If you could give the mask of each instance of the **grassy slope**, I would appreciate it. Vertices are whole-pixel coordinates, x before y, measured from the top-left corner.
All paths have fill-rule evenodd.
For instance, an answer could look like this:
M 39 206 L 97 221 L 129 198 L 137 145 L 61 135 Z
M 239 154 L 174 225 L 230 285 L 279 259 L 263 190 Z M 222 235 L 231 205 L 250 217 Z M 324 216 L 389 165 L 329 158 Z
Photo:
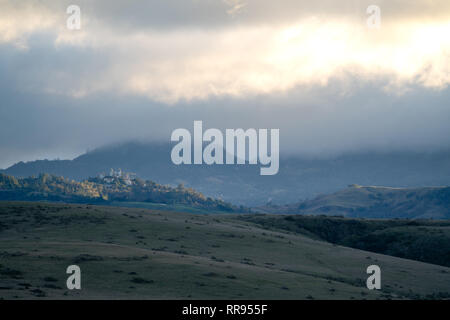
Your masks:
M 407 220 L 397 219 L 393 220 L 381 219 L 362 219 L 322 216 L 289 215 L 269 214 L 239 215 L 242 220 L 256 223 L 267 229 L 280 230 L 297 233 L 328 242 L 363 250 L 441 265 L 450 267 L 450 220 Z
M 314 240 L 299 234 L 266 230 L 255 224 L 239 220 L 236 216 L 211 216 L 159 211 L 136 208 L 96 207 L 98 206 L 0 202 L 0 298 L 84 298 L 142 298 L 159 299 L 176 298 L 221 299 L 307 299 L 416 298 L 448 296 L 450 289 L 450 268 L 371 253 Z M 382 291 L 370 291 L 365 288 L 365 268 L 371 264 L 378 264 L 382 270 Z M 82 272 L 82 291 L 65 290 L 65 268 L 71 264 L 80 265 Z
M 163 211 L 173 211 L 189 213 L 202 214 L 206 214 L 217 213 L 217 214 L 228 213 L 225 211 L 221 211 L 219 210 L 215 211 L 209 210 L 202 208 L 185 205 L 179 204 L 168 204 L 160 203 L 140 202 L 117 201 L 112 202 L 107 204 L 109 205 L 119 207 L 138 208 L 154 210 Z

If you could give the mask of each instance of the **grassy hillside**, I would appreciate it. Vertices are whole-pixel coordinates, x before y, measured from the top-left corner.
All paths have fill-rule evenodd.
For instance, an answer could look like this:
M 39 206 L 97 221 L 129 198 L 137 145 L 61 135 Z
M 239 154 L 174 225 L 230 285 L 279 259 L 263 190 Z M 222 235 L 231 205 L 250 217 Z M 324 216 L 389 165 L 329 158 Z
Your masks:
M 384 218 L 433 219 L 450 219 L 450 187 L 395 188 L 387 187 L 376 187 L 374 186 L 366 187 L 354 185 L 340 191 L 330 194 L 322 195 L 310 200 L 290 205 L 282 206 L 266 206 L 258 208 L 256 211 L 264 213 L 296 213 L 312 215 L 339 215 L 347 217 Z
M 279 230 L 269 230 L 253 222 L 243 221 L 236 215 L 219 216 L 201 215 L 133 208 L 15 202 L 0 202 L 0 297 L 7 299 L 42 298 L 68 299 L 121 298 L 167 299 L 171 298 L 216 299 L 375 299 L 445 298 L 450 296 L 450 268 L 361 251 L 315 240 L 303 235 Z M 365 287 L 366 267 L 372 264 L 380 265 L 382 272 L 382 291 L 370 291 Z M 65 288 L 67 265 L 78 264 L 82 271 L 82 290 L 70 291 Z
M 283 230 L 309 236 L 329 242 L 359 249 L 446 266 L 450 268 L 450 221 L 418 220 L 379 220 L 353 219 L 338 217 L 291 215 L 249 215 L 240 217 L 246 221 L 251 221 L 271 230 Z
M 159 184 L 149 180 L 145 181 L 138 178 L 128 179 L 117 177 L 102 178 L 98 177 L 79 182 L 48 174 L 41 174 L 37 177 L 17 178 L 0 173 L 0 200 L 19 201 L 61 201 L 67 203 L 86 203 L 107 204 L 120 202 L 129 203 L 143 203 L 171 205 L 179 205 L 195 209 L 230 212 L 239 209 L 219 199 L 210 198 L 191 188 L 186 188 L 181 184 L 176 188 Z

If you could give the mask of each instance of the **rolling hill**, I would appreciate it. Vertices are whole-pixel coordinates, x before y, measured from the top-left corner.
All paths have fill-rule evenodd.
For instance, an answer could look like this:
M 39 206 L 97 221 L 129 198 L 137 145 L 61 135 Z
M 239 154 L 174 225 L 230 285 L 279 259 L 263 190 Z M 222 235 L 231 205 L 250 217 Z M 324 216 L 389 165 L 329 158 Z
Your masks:
M 347 188 L 331 194 L 317 196 L 316 198 L 298 203 L 281 206 L 271 205 L 262 206 L 254 209 L 255 212 L 266 213 L 281 213 L 315 215 L 323 215 L 353 217 L 372 218 L 391 218 L 426 219 L 450 219 L 450 187 L 395 188 L 389 187 L 365 186 L 352 185 Z
M 175 188 L 159 184 L 149 180 L 145 181 L 141 179 L 117 176 L 96 177 L 80 182 L 48 174 L 41 174 L 37 177 L 17 178 L 0 173 L 0 200 L 27 201 L 52 201 L 68 203 L 94 203 L 107 205 L 112 203 L 126 205 L 127 203 L 136 206 L 136 204 L 147 205 L 182 205 L 192 209 L 201 209 L 209 213 L 218 212 L 231 212 L 242 208 L 235 207 L 219 199 L 210 198 L 190 188 L 185 188 L 182 184 Z
M 87 205 L 14 202 L 0 202 L 0 298 L 7 299 L 442 299 L 450 297 L 450 268 L 344 247 L 298 233 L 262 225 L 258 222 L 244 221 L 246 216 L 232 215 L 201 215 L 134 208 L 122 208 Z M 368 290 L 365 284 L 367 267 L 373 264 L 381 266 L 382 290 Z M 81 290 L 66 290 L 66 267 L 74 264 L 81 268 Z
M 450 267 L 450 221 L 435 220 L 383 219 L 362 219 L 324 216 L 284 215 L 258 215 L 239 216 L 242 220 L 255 223 L 271 230 L 286 231 L 345 246 L 389 255 L 441 265 Z

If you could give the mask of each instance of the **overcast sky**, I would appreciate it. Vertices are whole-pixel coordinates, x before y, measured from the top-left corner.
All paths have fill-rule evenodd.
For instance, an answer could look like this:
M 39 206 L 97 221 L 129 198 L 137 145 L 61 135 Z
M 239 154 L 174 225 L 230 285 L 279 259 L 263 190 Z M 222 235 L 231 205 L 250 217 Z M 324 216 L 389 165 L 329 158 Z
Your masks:
M 89 149 L 111 143 L 135 139 L 169 141 L 171 131 L 180 127 L 192 128 L 193 120 L 203 120 L 206 127 L 231 128 L 280 128 L 281 152 L 314 155 L 327 155 L 360 150 L 441 150 L 450 147 L 450 0 L 376 0 L 314 0 L 245 0 L 55 1 L 0 0 L 0 169 L 18 161 L 48 158 L 71 158 Z M 66 9 L 71 3 L 81 7 L 81 30 L 68 30 Z M 366 9 L 373 3 L 382 9 L 380 29 L 368 27 Z

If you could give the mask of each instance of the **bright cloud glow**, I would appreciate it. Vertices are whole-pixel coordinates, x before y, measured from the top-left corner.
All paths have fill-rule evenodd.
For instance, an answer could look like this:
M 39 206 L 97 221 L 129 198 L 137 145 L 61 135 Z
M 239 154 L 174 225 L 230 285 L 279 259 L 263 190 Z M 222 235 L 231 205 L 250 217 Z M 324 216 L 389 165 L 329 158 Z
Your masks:
M 231 96 L 236 98 L 287 91 L 298 86 L 325 86 L 330 79 L 368 81 L 386 78 L 385 89 L 402 94 L 411 85 L 420 85 L 428 88 L 444 89 L 450 82 L 450 20 L 427 21 L 423 19 L 404 18 L 400 21 L 387 20 L 383 22 L 380 30 L 367 29 L 364 19 L 345 19 L 334 16 L 314 17 L 304 17 L 291 24 L 231 24 L 209 30 L 192 28 L 169 30 L 133 29 L 126 33 L 116 33 L 115 29 L 101 20 L 91 16 L 84 19 L 82 30 L 73 32 L 65 29 L 65 16 L 37 6 L 30 6 L 18 8 L 5 1 L 1 1 L 2 8 L 7 8 L 0 18 L 0 42 L 13 44 L 22 49 L 27 49 L 27 38 L 38 32 L 47 32 L 54 36 L 54 50 L 73 47 L 95 52 L 104 52 L 109 58 L 109 65 L 101 70 L 93 70 L 76 79 L 68 70 L 58 72 L 59 76 L 41 80 L 35 85 L 48 93 L 66 94 L 79 97 L 100 91 L 110 91 L 137 94 L 170 104 L 182 100 L 206 99 L 213 96 Z M 244 1 L 228 2 L 234 8 L 242 8 Z

